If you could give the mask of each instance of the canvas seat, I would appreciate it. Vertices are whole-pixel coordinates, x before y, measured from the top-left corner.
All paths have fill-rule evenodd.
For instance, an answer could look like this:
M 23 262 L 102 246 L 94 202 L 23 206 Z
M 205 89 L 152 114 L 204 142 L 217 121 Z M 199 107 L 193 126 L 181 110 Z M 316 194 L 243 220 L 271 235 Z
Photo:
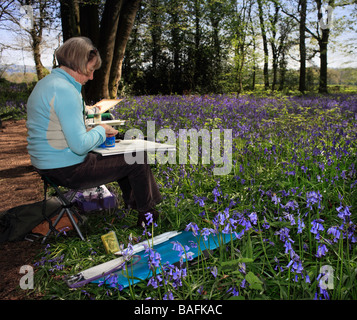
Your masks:
M 48 237 L 52 232 L 57 233 L 56 226 L 63 216 L 66 214 L 70 220 L 74 229 L 77 233 L 81 240 L 85 240 L 80 230 L 78 223 L 79 223 L 83 223 L 83 219 L 77 211 L 73 207 L 73 200 L 78 190 L 70 190 L 65 193 L 60 190 L 61 186 L 56 183 L 48 177 L 46 175 L 40 174 L 41 178 L 44 183 L 44 197 L 42 211 L 45 218 L 49 223 L 50 228 L 46 235 L 45 235 L 41 243 L 44 243 Z M 47 192 L 49 185 L 55 190 L 56 196 L 61 203 L 61 207 L 56 219 L 53 223 L 48 219 L 44 213 L 46 212 L 46 204 Z M 77 223 L 76 221 L 74 217 L 76 217 L 78 221 Z

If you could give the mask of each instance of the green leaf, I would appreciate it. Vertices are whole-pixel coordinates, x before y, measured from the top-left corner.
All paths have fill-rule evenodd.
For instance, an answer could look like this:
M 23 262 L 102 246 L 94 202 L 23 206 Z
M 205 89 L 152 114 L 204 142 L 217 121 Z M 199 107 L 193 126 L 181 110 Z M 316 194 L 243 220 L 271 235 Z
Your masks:
M 263 290 L 262 283 L 262 281 L 255 275 L 250 271 L 246 276 L 245 278 L 248 283 L 250 284 L 250 288 L 257 290 Z

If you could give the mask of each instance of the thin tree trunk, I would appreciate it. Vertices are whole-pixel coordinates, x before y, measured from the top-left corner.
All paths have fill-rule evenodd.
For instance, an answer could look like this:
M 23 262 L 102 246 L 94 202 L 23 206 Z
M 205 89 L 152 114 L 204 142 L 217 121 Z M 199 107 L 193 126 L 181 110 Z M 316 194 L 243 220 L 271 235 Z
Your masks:
M 299 86 L 299 91 L 303 93 L 306 91 L 306 45 L 305 41 L 306 37 L 305 33 L 306 23 L 307 0 L 301 0 L 300 17 L 300 27 L 299 31 L 300 35 L 299 49 L 300 53 L 300 65 Z
M 269 58 L 268 45 L 265 27 L 264 22 L 262 0 L 258 0 L 259 15 L 261 31 L 262 35 L 263 42 L 264 56 L 264 76 L 265 90 L 269 89 L 269 62 Z
M 320 56 L 320 72 L 319 89 L 319 93 L 328 93 L 327 83 L 328 77 L 328 72 L 327 74 L 328 66 L 328 60 L 327 56 L 328 52 L 328 44 L 330 31 L 328 22 L 327 24 L 321 27 L 322 34 L 318 40 L 319 44 Z M 316 0 L 318 12 L 318 21 L 320 22 L 320 26 L 323 18 L 322 5 L 322 0 Z M 327 3 L 331 6 L 334 6 L 334 0 L 331 0 Z
M 328 57 L 327 59 L 328 46 L 329 30 L 324 30 L 323 33 L 322 38 L 319 42 L 320 50 L 320 74 L 319 89 L 319 93 L 328 93 L 327 83 L 328 81 Z

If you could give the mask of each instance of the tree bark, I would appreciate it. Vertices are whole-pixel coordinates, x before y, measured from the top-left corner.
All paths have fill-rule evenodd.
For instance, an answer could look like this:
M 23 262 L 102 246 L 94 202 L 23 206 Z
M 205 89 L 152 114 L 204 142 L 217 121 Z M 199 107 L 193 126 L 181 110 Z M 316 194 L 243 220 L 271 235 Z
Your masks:
M 306 44 L 305 42 L 306 36 L 305 34 L 306 22 L 307 0 L 301 0 L 300 17 L 299 27 L 300 39 L 299 43 L 300 59 L 300 64 L 299 85 L 299 90 L 301 93 L 305 93 L 306 89 Z
M 263 42 L 264 56 L 264 77 L 265 89 L 268 90 L 269 88 L 269 65 L 268 67 L 269 62 L 269 58 L 268 45 L 265 27 L 263 13 L 262 0 L 258 0 L 259 16 L 261 30 Z
M 80 28 L 80 35 L 90 38 L 95 46 L 97 47 L 99 42 L 99 24 L 98 1 L 96 0 L 92 0 L 90 1 L 88 0 L 80 4 L 79 8 L 80 16 L 79 24 Z
M 80 34 L 80 27 L 79 22 L 80 18 L 80 14 L 78 2 L 73 0 L 60 0 L 60 10 L 62 26 L 63 40 L 63 42 L 72 37 L 81 35 Z
M 101 99 L 110 97 L 109 90 L 109 77 L 114 54 L 115 42 L 119 21 L 120 12 L 123 4 L 123 0 L 107 0 L 104 9 L 101 21 L 100 35 L 99 39 L 98 48 L 100 54 L 102 58 L 102 65 L 100 69 L 95 72 L 93 80 L 86 85 L 86 103 L 94 103 Z
M 279 16 L 279 10 L 280 10 L 279 6 L 277 2 L 274 2 L 274 13 L 273 17 L 271 17 L 270 21 L 272 32 L 271 46 L 272 52 L 272 60 L 273 74 L 272 87 L 272 91 L 275 91 L 275 89 L 277 82 L 278 62 L 279 55 L 277 46 L 276 42 L 277 30 L 277 24 Z
M 327 85 L 328 79 L 328 57 L 327 59 L 328 46 L 329 30 L 323 30 L 322 38 L 319 42 L 320 50 L 320 72 L 319 89 L 319 93 L 328 93 L 328 89 Z
M 124 3 L 120 13 L 119 25 L 118 25 L 116 38 L 115 43 L 114 54 L 111 68 L 110 72 L 109 83 L 109 98 L 116 98 L 121 77 L 122 71 L 122 65 L 124 57 L 126 46 L 130 36 L 137 12 L 141 4 L 141 0 L 129 0 Z
M 328 44 L 330 32 L 329 23 L 321 27 L 321 31 L 322 35 L 318 39 L 320 55 L 320 70 L 319 89 L 319 93 L 328 93 L 327 80 L 328 82 L 328 60 L 327 56 L 328 52 Z M 323 17 L 322 6 L 322 0 L 316 0 L 318 12 L 318 20 L 321 26 Z M 332 8 L 334 5 L 334 0 L 330 0 L 328 3 Z

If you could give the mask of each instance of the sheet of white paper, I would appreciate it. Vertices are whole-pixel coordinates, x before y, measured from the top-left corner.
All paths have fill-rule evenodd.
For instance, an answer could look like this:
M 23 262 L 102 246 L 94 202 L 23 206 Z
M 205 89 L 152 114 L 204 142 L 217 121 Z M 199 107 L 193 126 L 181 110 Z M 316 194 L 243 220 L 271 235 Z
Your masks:
M 146 151 L 172 151 L 176 150 L 176 146 L 167 144 L 159 143 L 151 141 L 136 139 L 132 140 L 122 140 L 116 141 L 115 147 L 103 148 L 96 148 L 92 151 L 101 154 L 104 156 L 119 154 L 123 154 L 128 153 Z
M 118 125 L 125 125 L 126 120 L 104 120 L 106 121 L 101 121 L 96 123 L 92 122 L 88 122 L 87 125 L 90 126 L 95 126 L 99 124 L 105 124 L 113 126 Z

